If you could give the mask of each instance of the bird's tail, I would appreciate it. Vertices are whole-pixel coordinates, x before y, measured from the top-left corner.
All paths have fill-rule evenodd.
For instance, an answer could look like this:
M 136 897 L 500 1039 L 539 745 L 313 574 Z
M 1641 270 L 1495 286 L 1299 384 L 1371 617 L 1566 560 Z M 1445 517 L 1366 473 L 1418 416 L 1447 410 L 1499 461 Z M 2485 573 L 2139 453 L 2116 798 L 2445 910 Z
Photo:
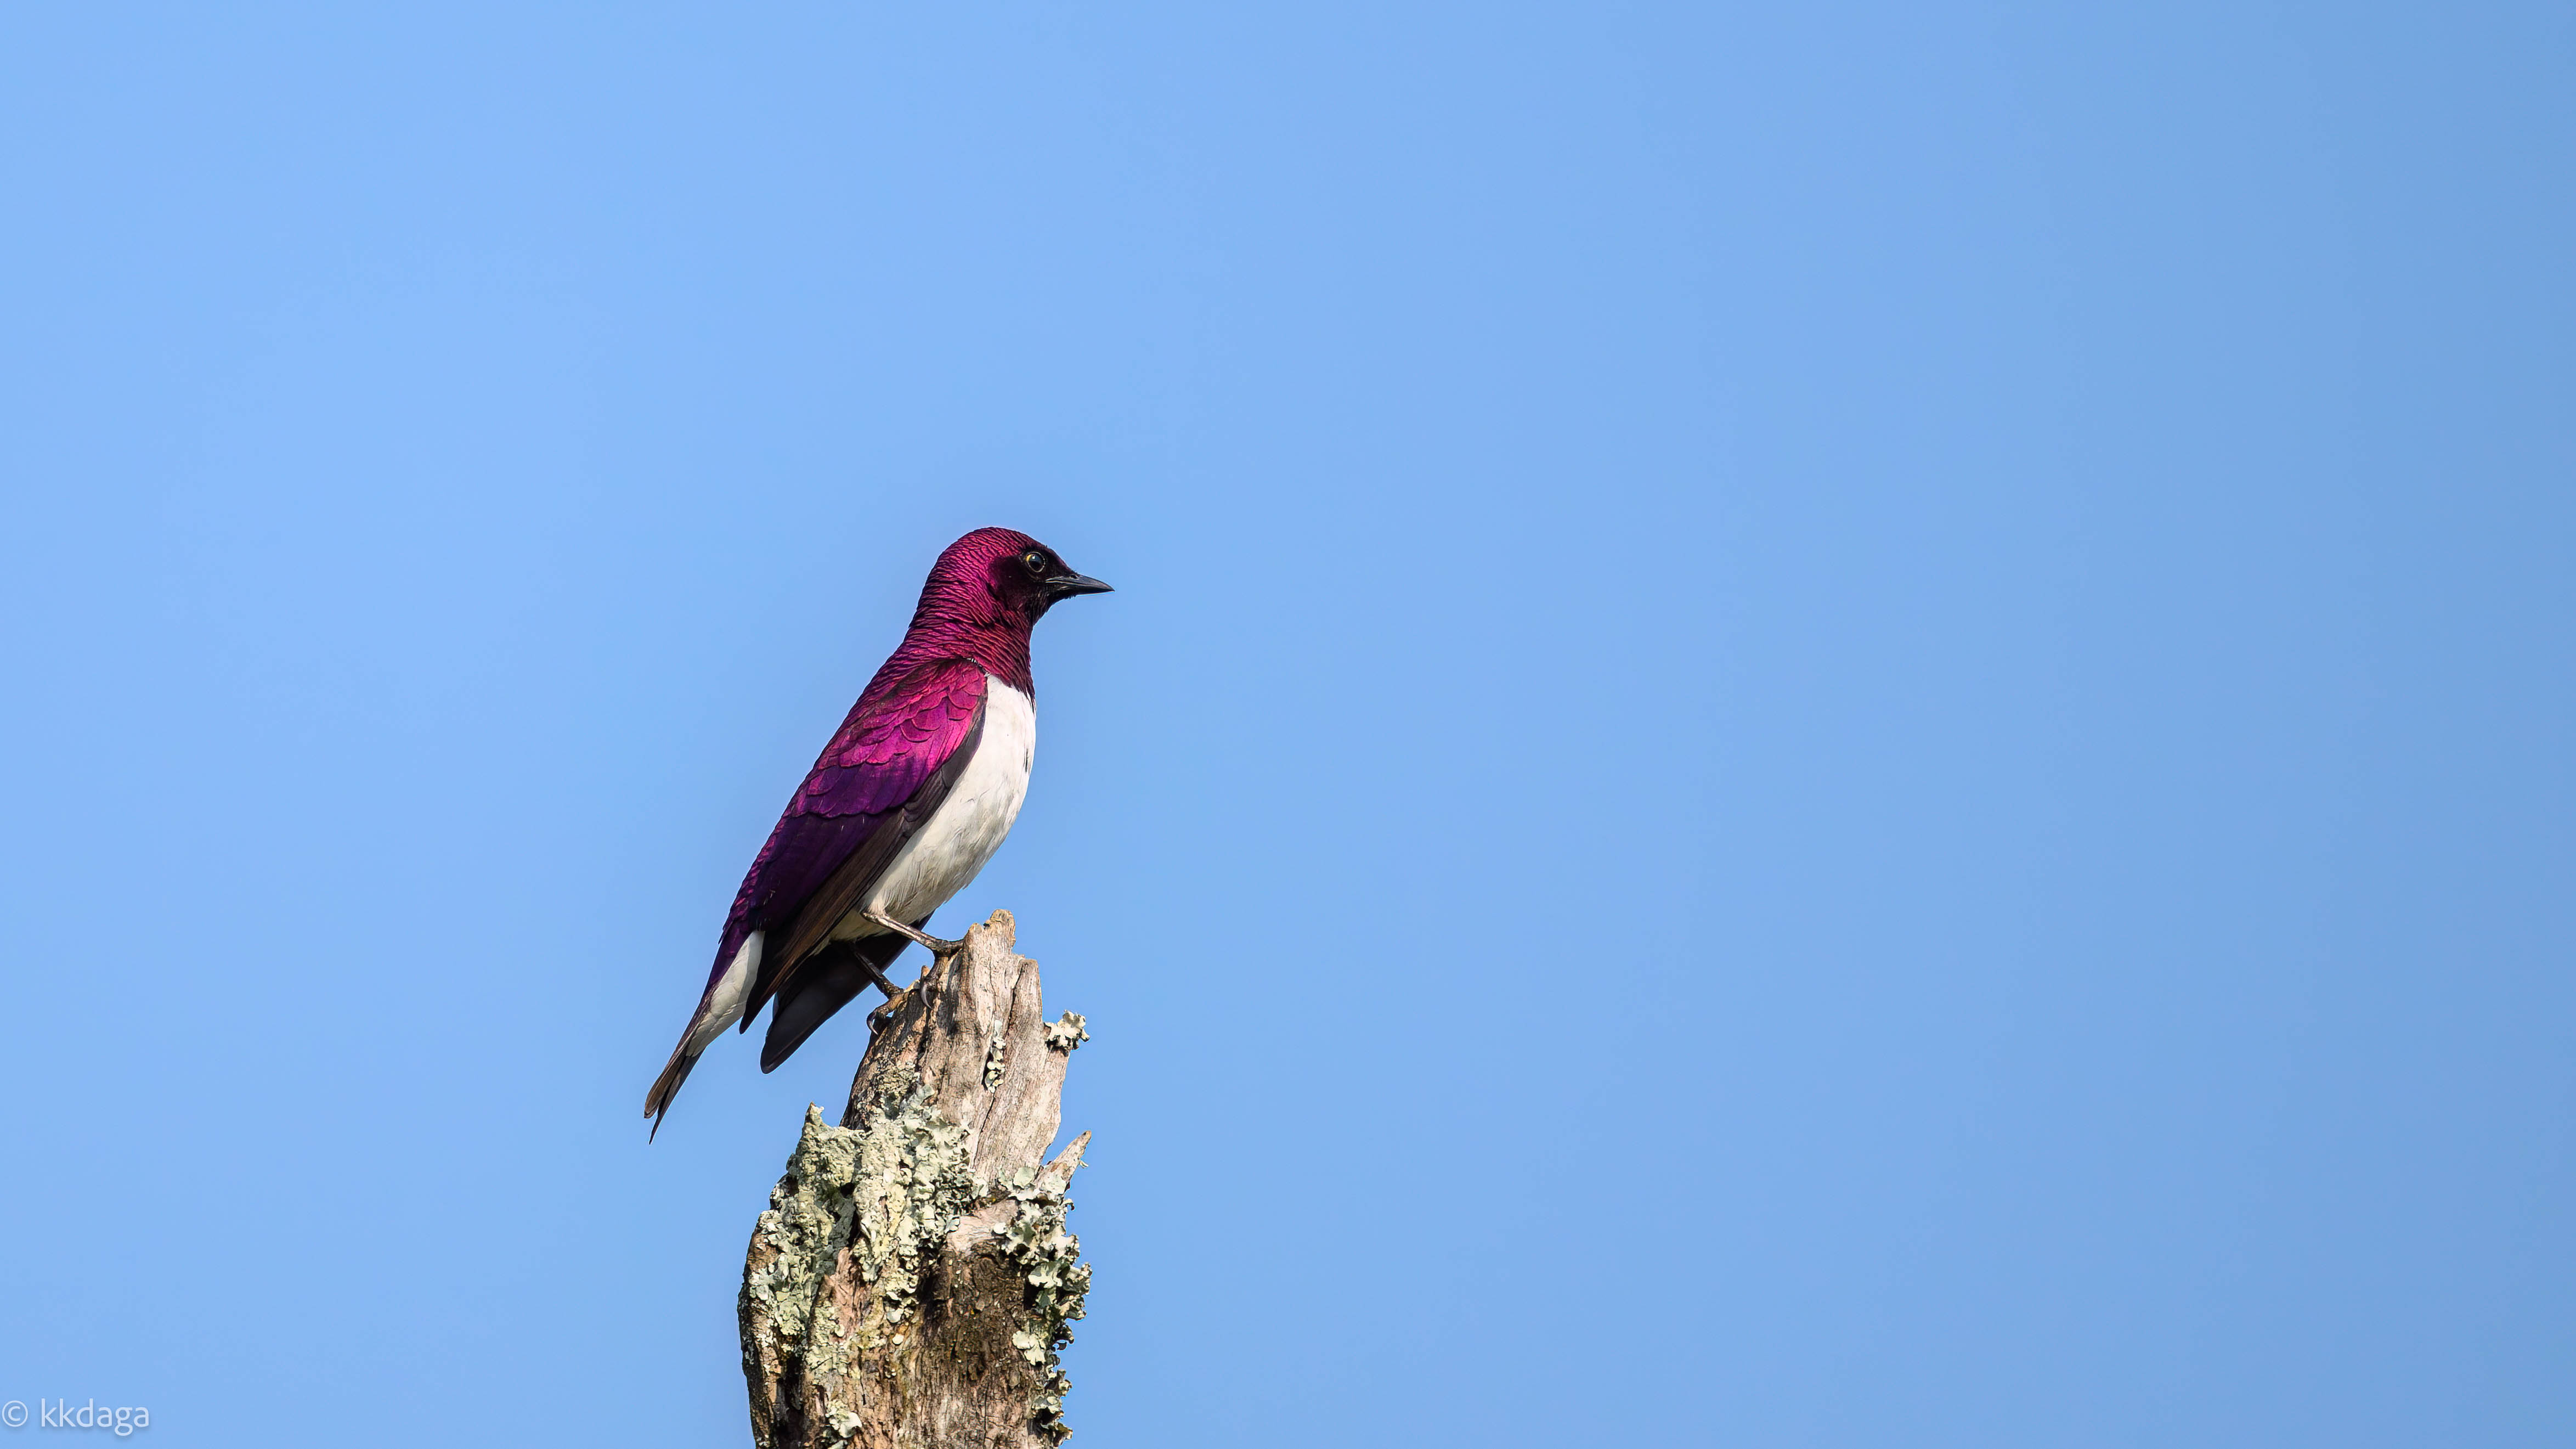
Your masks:
M 647 1142 L 657 1135 L 660 1122 L 703 1050 L 741 1015 L 745 994 L 760 962 L 765 933 L 756 931 L 749 934 L 726 969 L 708 986 L 663 1071 L 648 1092 L 643 1114 L 654 1120 Z
M 654 1120 L 648 1134 L 648 1143 L 657 1135 L 661 1120 L 701 1054 L 703 1047 L 691 1039 L 697 1035 L 694 1029 L 684 1033 L 665 1067 L 650 1089 L 644 1107 L 644 1114 Z

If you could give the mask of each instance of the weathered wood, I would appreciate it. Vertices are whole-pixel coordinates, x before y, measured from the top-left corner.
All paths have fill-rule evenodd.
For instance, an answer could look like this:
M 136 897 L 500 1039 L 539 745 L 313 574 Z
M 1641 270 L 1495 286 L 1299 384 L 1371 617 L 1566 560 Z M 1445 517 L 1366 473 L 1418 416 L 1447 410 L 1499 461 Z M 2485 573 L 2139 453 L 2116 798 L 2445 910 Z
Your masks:
M 879 1009 L 839 1127 L 810 1106 L 799 1142 L 752 1235 L 738 1307 L 754 1437 L 759 1449 L 1050 1449 L 1068 1433 L 1060 1408 L 1067 1383 L 1057 1357 L 1081 1313 L 1091 1271 L 1065 1224 L 1067 1186 L 1089 1137 L 1081 1134 L 1050 1162 L 1042 1159 L 1060 1124 L 1060 1094 L 1068 1055 L 1086 1037 L 1081 1016 L 1043 1020 L 1038 964 L 1013 952 L 1015 924 L 1006 911 L 969 930 L 964 948 Z

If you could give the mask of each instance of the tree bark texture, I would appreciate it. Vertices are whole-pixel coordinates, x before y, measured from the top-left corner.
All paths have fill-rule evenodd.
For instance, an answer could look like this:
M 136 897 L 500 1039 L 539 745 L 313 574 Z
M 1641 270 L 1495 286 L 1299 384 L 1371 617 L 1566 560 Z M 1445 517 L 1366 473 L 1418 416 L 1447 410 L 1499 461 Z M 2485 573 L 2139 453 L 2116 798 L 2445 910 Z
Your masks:
M 871 1016 L 872 1034 L 838 1127 L 810 1106 L 800 1139 L 752 1235 L 738 1309 L 754 1436 L 761 1449 L 1051 1449 L 1068 1433 L 1061 1411 L 1067 1381 L 1057 1358 L 1079 1316 L 1091 1273 L 1066 1225 L 1067 1187 L 1089 1137 L 1084 1133 L 1049 1162 L 1042 1156 L 1059 1128 L 1061 1089 L 1069 1054 L 1085 1037 L 1082 1017 L 1042 1018 L 1038 963 L 1014 953 L 1014 919 L 1002 911 L 969 930 L 963 946 Z

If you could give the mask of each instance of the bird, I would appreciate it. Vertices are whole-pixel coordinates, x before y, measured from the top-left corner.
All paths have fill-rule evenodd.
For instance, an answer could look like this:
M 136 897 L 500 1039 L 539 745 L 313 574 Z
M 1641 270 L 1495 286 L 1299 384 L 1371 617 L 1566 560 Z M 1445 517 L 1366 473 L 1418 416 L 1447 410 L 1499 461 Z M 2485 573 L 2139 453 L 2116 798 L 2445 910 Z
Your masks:
M 1055 550 L 1016 530 L 982 527 L 959 538 L 937 556 L 903 639 L 866 686 L 795 792 L 747 871 L 726 917 L 708 981 L 675 1048 L 644 1102 L 653 1137 L 700 1055 L 730 1025 L 747 1030 L 764 1006 L 774 1005 L 759 1060 L 764 1074 L 780 1066 L 820 1025 L 872 983 L 894 997 L 883 971 L 910 941 L 945 955 L 959 946 L 924 931 L 933 913 L 973 880 L 1008 834 L 1022 806 L 1033 762 L 1035 718 L 1030 660 L 1031 628 L 1056 602 L 1112 588 L 1065 565 Z

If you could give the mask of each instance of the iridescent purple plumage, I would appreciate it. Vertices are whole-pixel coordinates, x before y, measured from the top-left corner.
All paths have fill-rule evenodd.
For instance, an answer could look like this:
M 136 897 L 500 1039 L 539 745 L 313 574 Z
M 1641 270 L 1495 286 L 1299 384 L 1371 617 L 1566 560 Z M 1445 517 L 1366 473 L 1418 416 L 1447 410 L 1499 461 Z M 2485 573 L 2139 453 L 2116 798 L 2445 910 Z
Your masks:
M 986 670 L 972 660 L 930 659 L 889 680 L 893 659 L 854 706 L 792 798 L 743 880 L 726 921 L 707 985 L 712 991 L 752 930 L 778 925 L 793 914 L 963 743 L 984 697 Z
M 1030 628 L 1056 600 L 1108 587 L 1071 571 L 1045 546 L 1013 530 L 987 528 L 965 535 L 941 554 L 926 582 L 906 637 L 863 692 L 792 797 L 737 890 L 698 1009 L 647 1099 L 646 1114 L 658 1120 L 714 1032 L 738 1016 L 747 1023 L 773 995 L 778 1002 L 762 1065 L 772 1068 L 900 951 L 902 940 L 858 919 L 870 889 L 939 807 L 978 746 L 989 695 L 998 684 L 1026 718 L 1033 687 L 1029 669 Z M 952 886 L 922 907 L 922 922 Z

